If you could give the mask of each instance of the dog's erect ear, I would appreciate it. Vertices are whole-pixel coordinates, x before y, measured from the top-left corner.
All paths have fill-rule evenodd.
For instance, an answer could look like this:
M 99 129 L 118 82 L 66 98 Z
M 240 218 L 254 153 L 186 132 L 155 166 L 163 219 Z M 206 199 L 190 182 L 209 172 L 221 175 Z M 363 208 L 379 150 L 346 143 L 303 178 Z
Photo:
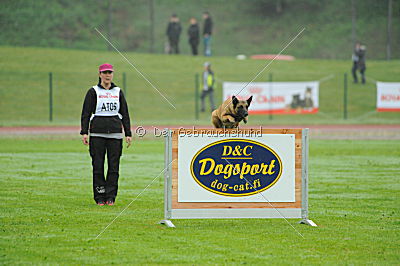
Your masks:
M 234 106 L 235 108 L 236 106 L 239 102 L 239 101 L 235 96 L 234 94 L 232 97 L 232 102 Z
M 247 99 L 247 101 L 248 107 L 249 107 L 252 100 L 253 95 L 252 97 L 251 95 L 251 97 Z

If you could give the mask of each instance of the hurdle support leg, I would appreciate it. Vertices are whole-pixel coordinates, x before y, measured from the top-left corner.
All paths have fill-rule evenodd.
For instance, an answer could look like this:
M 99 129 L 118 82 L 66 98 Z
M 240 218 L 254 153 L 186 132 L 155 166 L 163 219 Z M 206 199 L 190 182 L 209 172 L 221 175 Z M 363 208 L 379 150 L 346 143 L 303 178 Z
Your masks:
M 163 130 L 168 133 L 165 140 L 165 152 L 164 156 L 165 162 L 165 166 L 166 168 L 164 174 L 164 219 L 159 222 L 159 224 L 165 225 L 170 228 L 175 228 L 175 226 L 170 219 L 171 219 L 172 199 L 172 182 L 171 178 L 172 174 L 172 168 L 170 164 L 171 164 L 172 160 L 172 138 L 171 131 L 167 128 Z
M 312 220 L 308 219 L 308 169 L 309 143 L 309 139 L 308 132 L 309 134 L 309 129 L 308 128 L 302 130 L 302 207 L 301 216 L 302 220 L 298 222 L 301 224 L 304 224 L 315 227 L 317 226 Z
M 301 219 L 303 220 L 299 221 L 299 224 L 305 224 L 313 227 L 317 227 L 317 226 L 312 220 L 308 219 Z
M 172 222 L 171 220 L 164 220 L 160 221 L 160 225 L 161 224 L 165 225 L 170 228 L 175 228 L 175 226 Z

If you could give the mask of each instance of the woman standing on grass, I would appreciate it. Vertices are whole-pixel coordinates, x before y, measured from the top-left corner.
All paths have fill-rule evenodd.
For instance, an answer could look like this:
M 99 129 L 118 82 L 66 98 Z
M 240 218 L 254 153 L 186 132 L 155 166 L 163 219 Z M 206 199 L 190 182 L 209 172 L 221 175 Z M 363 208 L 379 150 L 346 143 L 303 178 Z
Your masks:
M 113 66 L 109 64 L 103 64 L 99 66 L 99 80 L 98 84 L 89 89 L 86 95 L 83 106 L 81 117 L 81 130 L 82 140 L 84 145 L 89 145 L 89 151 L 92 159 L 93 175 L 93 185 L 94 199 L 98 205 L 114 205 L 115 199 L 117 195 L 118 185 L 120 157 L 122 153 L 122 141 L 123 137 L 122 128 L 123 127 L 125 134 L 128 147 L 130 146 L 132 139 L 132 134 L 130 128 L 130 119 L 127 104 L 122 90 L 113 83 Z M 107 154 L 108 169 L 107 174 L 107 178 L 105 178 L 104 173 L 105 154 Z

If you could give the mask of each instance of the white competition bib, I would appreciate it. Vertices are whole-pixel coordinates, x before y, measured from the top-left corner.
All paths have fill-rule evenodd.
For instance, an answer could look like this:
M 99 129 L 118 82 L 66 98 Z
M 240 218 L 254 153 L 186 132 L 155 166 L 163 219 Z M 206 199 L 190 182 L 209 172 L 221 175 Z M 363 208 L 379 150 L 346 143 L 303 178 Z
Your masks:
M 119 97 L 120 93 L 120 89 L 119 87 L 115 87 L 109 90 L 103 89 L 97 86 L 93 87 L 97 95 L 97 102 L 96 109 L 94 115 L 92 115 L 92 119 L 95 116 L 118 116 L 122 118 L 121 114 L 119 114 L 120 104 Z

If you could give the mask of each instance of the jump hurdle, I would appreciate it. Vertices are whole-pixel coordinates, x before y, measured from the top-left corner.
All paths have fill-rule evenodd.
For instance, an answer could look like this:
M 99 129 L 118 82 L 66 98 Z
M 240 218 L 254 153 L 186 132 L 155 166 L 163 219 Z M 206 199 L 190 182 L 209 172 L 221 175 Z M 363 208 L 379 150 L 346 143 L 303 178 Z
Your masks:
M 185 129 L 166 129 L 165 148 L 164 197 L 164 219 L 160 223 L 170 227 L 175 227 L 171 220 L 176 219 L 254 218 L 299 218 L 301 223 L 313 226 L 317 226 L 314 222 L 308 219 L 308 129 Z

